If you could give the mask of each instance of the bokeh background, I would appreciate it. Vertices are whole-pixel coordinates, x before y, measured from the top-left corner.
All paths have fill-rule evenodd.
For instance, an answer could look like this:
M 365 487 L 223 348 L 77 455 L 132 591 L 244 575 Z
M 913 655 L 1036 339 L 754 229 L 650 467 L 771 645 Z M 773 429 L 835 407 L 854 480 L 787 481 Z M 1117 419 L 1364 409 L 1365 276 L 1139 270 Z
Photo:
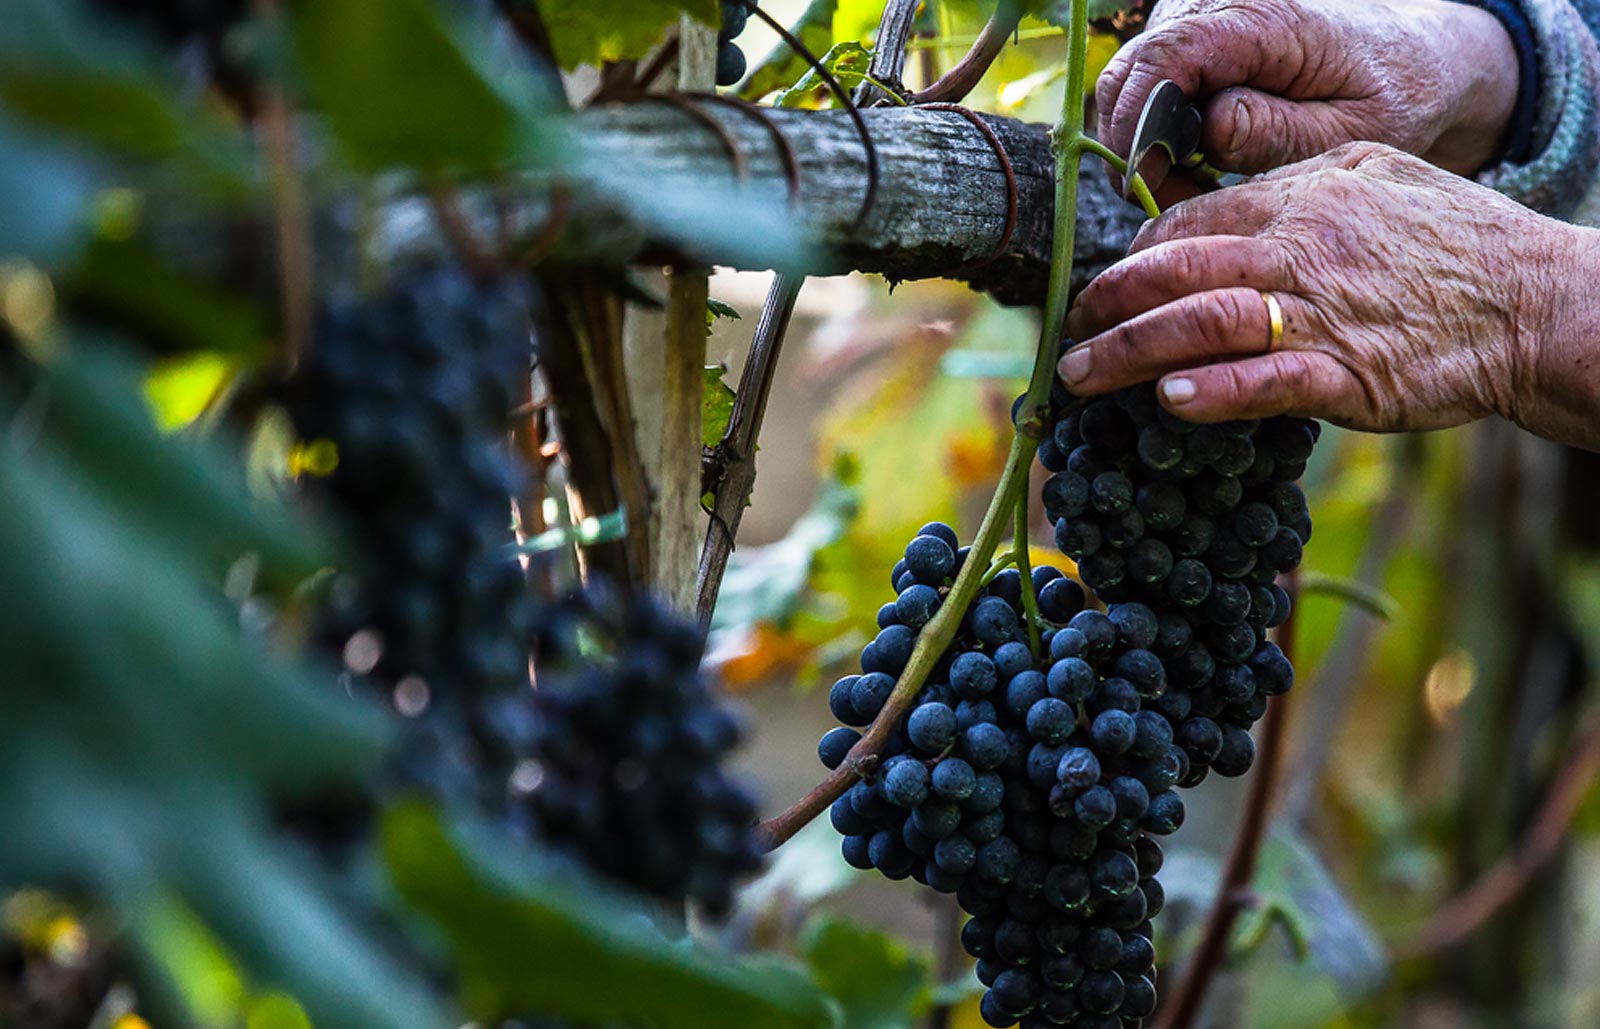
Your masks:
M 303 1029 L 307 1014 L 273 979 L 253 977 L 208 926 L 268 926 L 297 943 L 280 979 L 343 967 L 341 926 L 314 909 L 253 824 L 237 818 L 267 785 L 305 772 L 301 747 L 342 768 L 372 740 L 309 702 L 256 632 L 276 614 L 252 607 L 253 568 L 212 583 L 195 542 L 247 545 L 302 572 L 323 560 L 299 525 L 250 515 L 213 464 L 158 461 L 197 438 L 233 438 L 211 416 L 266 333 L 258 310 L 132 248 L 144 204 L 236 202 L 224 189 L 243 162 L 204 122 L 166 122 L 165 93 L 101 74 L 84 53 L 18 71 L 50 4 L 5 2 L 0 16 L 0 344 L 47 349 L 60 311 L 104 304 L 169 350 L 64 371 L 52 388 L 82 420 L 57 426 L 11 396 L 0 464 L 0 675 L 50 689 L 0 691 L 0 870 L 48 870 L 106 893 L 148 877 L 165 889 L 105 921 L 66 892 L 26 889 L 0 896 L 0 1025 L 19 997 L 84 987 L 83 969 L 102 971 L 105 941 L 130 938 L 199 1005 L 201 1026 Z M 1500 422 L 1450 432 L 1382 438 L 1327 429 L 1305 476 L 1316 527 L 1300 578 L 1290 739 L 1259 869 L 1202 1024 L 1220 1029 L 1589 1029 L 1600 1024 L 1600 710 L 1594 697 L 1600 624 L 1600 458 L 1536 441 Z M 759 476 L 716 614 L 708 663 L 750 712 L 754 736 L 740 759 L 776 812 L 822 777 L 814 743 L 829 726 L 825 690 L 856 661 L 907 537 L 932 518 L 971 538 L 1005 456 L 1011 399 L 1023 389 L 1038 329 L 1035 312 L 1004 308 L 955 284 L 846 276 L 810 280 L 801 294 L 757 456 Z M 845 865 L 825 818 L 781 848 L 727 925 L 694 928 L 730 947 L 801 955 L 836 995 L 855 997 L 849 1029 L 967 1029 L 981 1024 L 953 904 Z M 1189 818 L 1169 846 L 1157 943 L 1169 986 L 1212 902 L 1249 782 L 1212 779 L 1185 797 Z M 979 110 L 1045 122 L 1060 102 L 1063 43 L 1059 29 L 1027 21 L 968 103 Z M 739 314 L 716 319 L 707 345 L 712 401 L 737 380 L 770 275 L 717 270 L 710 293 Z M 991 5 L 974 0 L 929 3 L 907 67 L 910 83 L 927 82 L 966 51 Z M 869 0 L 767 0 L 763 7 L 822 51 L 835 40 L 868 40 L 882 5 Z M 35 246 L 79 200 L 99 263 L 59 276 Z M 229 456 L 246 456 L 257 496 L 278 494 L 289 441 L 269 414 Z M 153 127 L 168 132 L 156 161 L 120 178 L 79 160 L 84 151 L 149 144 Z M 753 21 L 740 43 L 753 58 L 752 96 L 794 81 L 795 63 L 763 63 L 776 37 Z M 114 993 L 89 1023 L 97 1029 L 146 1029 L 132 997 Z M 1032 561 L 1068 568 L 1035 510 Z M 32 747 L 41 710 L 63 735 L 46 763 Z M 1091 75 L 1118 45 L 1108 33 L 1091 41 Z M 194 842 L 215 848 L 210 865 L 176 862 Z M 598 80 L 592 68 L 567 78 L 570 94 L 585 96 Z M 150 611 L 186 627 L 179 646 L 160 634 Z M 23 475 L 20 453 L 45 454 L 43 476 Z M 210 682 L 236 689 L 222 718 Z M 212 680 L 173 674 L 202 657 Z M 49 839 L 53 849 L 19 852 L 17 840 Z M 198 265 L 218 255 L 179 246 Z M 655 383 L 637 375 L 641 406 Z

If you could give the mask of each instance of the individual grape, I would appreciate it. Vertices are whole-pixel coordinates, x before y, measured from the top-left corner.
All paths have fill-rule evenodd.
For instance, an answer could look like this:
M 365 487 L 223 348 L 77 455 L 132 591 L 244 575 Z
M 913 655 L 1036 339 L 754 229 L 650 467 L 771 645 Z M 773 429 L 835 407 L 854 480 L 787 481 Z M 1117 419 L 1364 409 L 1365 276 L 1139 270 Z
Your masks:
M 951 757 L 939 761 L 935 766 L 931 775 L 931 786 L 933 793 L 942 800 L 953 802 L 960 802 L 969 799 L 977 789 L 978 775 L 969 763 L 959 758 Z
M 1010 748 L 1004 732 L 991 720 L 974 725 L 963 732 L 958 743 L 959 753 L 978 771 L 988 771 L 998 767 L 1005 760 Z
M 908 571 L 921 583 L 935 586 L 940 585 L 955 571 L 955 549 L 938 536 L 918 535 L 907 546 L 904 557 Z
M 1134 717 L 1125 711 L 1113 708 L 1101 712 L 1095 718 L 1091 726 L 1090 735 L 1100 753 L 1119 754 L 1126 752 L 1131 746 L 1136 734 L 1136 725 Z
M 1141 708 L 1141 699 L 1136 688 L 1125 679 L 1114 677 L 1100 680 L 1090 699 L 1089 710 L 1095 714 L 1112 709 L 1132 714 Z
M 1045 584 L 1038 594 L 1038 604 L 1041 615 L 1047 620 L 1058 625 L 1064 625 L 1083 609 L 1085 601 L 1084 591 L 1076 581 L 1065 577 L 1058 577 Z
M 913 630 L 919 630 L 930 621 L 939 608 L 941 601 L 939 593 L 934 587 L 918 583 L 899 595 L 893 606 L 894 611 L 899 623 Z
M 1293 667 L 1276 644 L 1269 642 L 1262 645 L 1250 659 L 1250 666 L 1256 680 L 1257 692 L 1264 697 L 1276 696 L 1286 692 L 1293 685 L 1294 673 Z
M 1103 533 L 1098 522 L 1085 519 L 1073 519 L 1064 517 L 1055 523 L 1055 539 L 1057 547 L 1063 554 L 1075 560 L 1079 561 L 1098 552 L 1103 544 Z
M 1087 827 L 1097 829 L 1109 825 L 1116 818 L 1116 799 L 1107 787 L 1097 784 L 1084 791 L 1073 802 L 1073 812 L 1079 822 Z
M 978 601 L 971 613 L 972 632 L 979 641 L 990 647 L 998 647 L 1013 638 L 1019 630 L 1019 623 L 1016 611 L 1011 605 L 995 597 L 987 597 Z
M 1119 472 L 1107 471 L 1094 477 L 1090 485 L 1090 501 L 1093 508 L 1104 514 L 1116 514 L 1132 509 L 1134 494 L 1133 486 L 1128 477 Z
M 718 43 L 716 58 L 715 81 L 718 86 L 728 87 L 736 85 L 744 78 L 748 66 L 747 59 L 742 49 L 730 40 L 723 40 Z
M 1066 657 L 1052 664 L 1047 675 L 1047 691 L 1051 696 L 1069 703 L 1076 703 L 1088 698 L 1096 683 L 1094 669 L 1088 662 L 1078 657 Z
M 930 776 L 927 768 L 920 762 L 913 760 L 905 760 L 897 763 L 885 773 L 883 789 L 885 798 L 895 806 L 906 809 L 916 808 L 928 798 L 930 786 Z
M 908 736 L 913 745 L 929 755 L 941 753 L 954 743 L 958 727 L 956 715 L 950 707 L 942 703 L 923 703 L 913 710 L 908 721 Z
M 1245 728 L 1231 724 L 1221 725 L 1222 741 L 1217 754 L 1211 762 L 1211 768 L 1220 775 L 1228 777 L 1238 777 L 1248 772 L 1255 759 L 1255 747 L 1253 739 Z
M 868 724 L 877 717 L 894 688 L 895 678 L 883 672 L 868 672 L 857 677 L 851 689 L 851 705 L 860 724 Z
M 1026 724 L 1028 731 L 1035 739 L 1048 744 L 1055 744 L 1065 740 L 1074 727 L 1076 715 L 1072 707 L 1064 701 L 1051 697 L 1044 697 L 1031 706 L 1026 715 Z
M 1149 807 L 1140 824 L 1148 831 L 1160 835 L 1169 835 L 1174 832 L 1182 825 L 1184 818 L 1184 806 L 1174 789 L 1152 795 Z
M 829 730 L 818 743 L 818 755 L 823 765 L 831 770 L 839 767 L 849 752 L 861 738 L 861 734 L 854 729 L 842 726 Z
M 1198 607 L 1209 595 L 1213 585 L 1211 571 L 1202 561 L 1191 558 L 1185 558 L 1176 562 L 1166 581 L 1166 593 L 1172 602 L 1183 608 Z
M 1042 489 L 1041 498 L 1047 515 L 1053 523 L 1062 519 L 1076 518 L 1088 509 L 1090 491 L 1089 482 L 1081 476 L 1071 471 L 1060 471 L 1047 478 Z
M 987 696 L 993 692 L 998 681 L 998 674 L 993 659 L 981 652 L 969 651 L 956 657 L 950 668 L 950 684 L 958 696 L 967 700 L 976 700 Z

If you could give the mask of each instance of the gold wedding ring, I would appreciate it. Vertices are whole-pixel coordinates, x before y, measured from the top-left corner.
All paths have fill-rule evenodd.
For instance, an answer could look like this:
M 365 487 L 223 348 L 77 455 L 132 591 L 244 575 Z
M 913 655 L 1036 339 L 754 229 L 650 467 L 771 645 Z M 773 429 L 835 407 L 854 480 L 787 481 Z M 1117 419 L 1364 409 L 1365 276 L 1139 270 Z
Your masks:
M 1276 351 L 1281 345 L 1284 338 L 1284 321 L 1282 308 L 1279 301 L 1273 293 L 1261 290 L 1261 295 L 1266 303 L 1270 325 L 1267 352 Z

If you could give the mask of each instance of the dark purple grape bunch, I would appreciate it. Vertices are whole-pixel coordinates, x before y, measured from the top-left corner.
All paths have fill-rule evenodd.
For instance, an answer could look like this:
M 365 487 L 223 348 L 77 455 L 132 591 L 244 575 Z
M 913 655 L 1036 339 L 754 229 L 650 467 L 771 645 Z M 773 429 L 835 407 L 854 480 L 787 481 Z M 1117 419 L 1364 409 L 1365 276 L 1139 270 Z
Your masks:
M 746 56 L 736 42 L 737 37 L 742 34 L 750 15 L 750 5 L 742 0 L 720 0 L 721 17 L 718 38 L 716 73 L 716 85 L 723 87 L 734 86 L 743 79 L 748 67 Z
M 1050 473 L 1041 495 L 1060 550 L 1077 562 L 1082 582 L 1108 604 L 1140 602 L 1158 614 L 1164 637 L 1156 649 L 1173 688 L 1160 702 L 1192 764 L 1184 785 L 1199 783 L 1210 769 L 1232 777 L 1248 771 L 1255 752 L 1247 730 L 1264 714 L 1267 698 L 1289 689 L 1293 669 L 1266 632 L 1288 620 L 1291 600 L 1276 578 L 1297 567 L 1313 529 L 1305 497 L 1298 484 L 1321 429 L 1315 421 L 1290 416 L 1195 426 L 1159 407 L 1153 384 L 1143 384 L 1067 408 L 1039 449 L 1040 461 Z
M 391 688 L 406 683 L 405 704 L 423 707 L 448 695 L 469 698 L 527 683 L 527 636 L 534 626 L 535 606 L 511 545 L 510 504 L 522 474 L 506 442 L 518 376 L 527 376 L 530 363 L 529 294 L 513 280 L 481 285 L 453 266 L 439 265 L 407 271 L 376 296 L 333 299 L 321 310 L 313 347 L 286 388 L 286 400 L 310 470 L 301 480 L 307 494 L 326 503 L 345 530 L 350 561 L 329 588 L 320 631 L 324 644 L 363 676 Z
M 738 882 L 760 868 L 763 850 L 757 835 L 758 802 L 749 786 L 725 767 L 745 734 L 741 718 L 718 694 L 701 668 L 703 641 L 694 622 L 650 596 L 623 600 L 593 585 L 584 593 L 545 612 L 537 639 L 539 688 L 512 700 L 513 710 L 497 712 L 511 767 L 508 792 L 517 815 L 538 840 L 572 856 L 592 870 L 667 902 L 697 901 L 714 918 L 727 913 Z
M 829 812 L 849 864 L 952 893 L 972 918 L 962 936 L 986 988 L 983 1017 L 995 1026 L 1118 1025 L 1144 1017 L 1155 1006 L 1149 921 L 1165 902 L 1154 876 L 1162 857 L 1154 837 L 1176 831 L 1184 808 L 1172 789 L 1188 767 L 1165 719 L 1141 708 L 1165 690 L 1164 668 L 1150 649 L 1157 629 L 1154 613 L 1138 604 L 1106 614 L 1086 609 L 1083 588 L 1054 568 L 1036 568 L 1030 573 L 1042 622 L 1039 654 L 1030 649 L 1020 573 L 1002 570 L 982 589 L 909 713 L 896 726 L 875 773 L 852 786 Z M 943 604 L 966 556 L 949 527 L 935 522 L 921 530 L 892 574 L 898 598 L 879 611 L 880 634 L 862 651 L 862 674 L 844 677 L 830 690 L 830 710 L 844 725 L 825 734 L 818 751 L 825 765 L 836 768 L 882 709 L 923 628 Z

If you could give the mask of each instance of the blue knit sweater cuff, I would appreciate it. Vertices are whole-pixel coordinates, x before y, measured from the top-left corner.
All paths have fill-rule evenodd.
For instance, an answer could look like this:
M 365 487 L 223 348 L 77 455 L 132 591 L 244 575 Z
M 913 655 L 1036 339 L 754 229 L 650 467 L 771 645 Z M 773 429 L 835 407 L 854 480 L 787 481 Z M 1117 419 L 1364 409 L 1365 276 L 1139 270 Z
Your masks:
M 1501 163 L 1524 164 L 1534 156 L 1534 139 L 1539 105 L 1539 63 L 1537 45 L 1531 20 L 1517 0 L 1467 0 L 1472 4 L 1494 15 L 1508 33 L 1518 59 L 1518 85 L 1517 96 L 1501 147 L 1490 167 Z

